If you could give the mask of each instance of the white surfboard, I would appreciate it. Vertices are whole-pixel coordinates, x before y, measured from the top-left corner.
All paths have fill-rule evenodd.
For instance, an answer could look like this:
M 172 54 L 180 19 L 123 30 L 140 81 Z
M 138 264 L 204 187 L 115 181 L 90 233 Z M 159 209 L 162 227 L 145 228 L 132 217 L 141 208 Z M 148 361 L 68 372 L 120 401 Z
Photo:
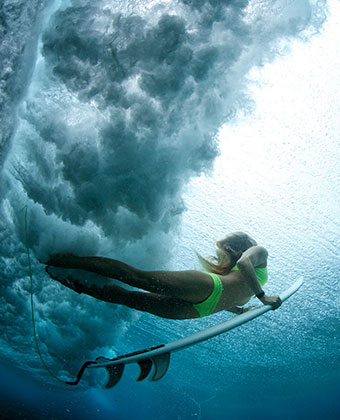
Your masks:
M 154 365 L 154 371 L 151 380 L 156 381 L 162 378 L 167 371 L 170 361 L 170 354 L 214 337 L 248 322 L 273 309 L 270 305 L 262 305 L 226 321 L 191 335 L 169 343 L 162 345 L 119 356 L 113 359 L 109 359 L 102 357 L 97 358 L 95 362 L 86 362 L 78 375 L 77 384 L 85 368 L 105 368 L 109 375 L 109 380 L 104 388 L 110 388 L 116 385 L 122 377 L 124 366 L 131 363 L 138 363 L 141 370 L 140 375 L 137 381 L 144 380 L 149 374 Z M 302 276 L 288 289 L 279 296 L 283 302 L 295 293 L 299 289 L 303 282 Z

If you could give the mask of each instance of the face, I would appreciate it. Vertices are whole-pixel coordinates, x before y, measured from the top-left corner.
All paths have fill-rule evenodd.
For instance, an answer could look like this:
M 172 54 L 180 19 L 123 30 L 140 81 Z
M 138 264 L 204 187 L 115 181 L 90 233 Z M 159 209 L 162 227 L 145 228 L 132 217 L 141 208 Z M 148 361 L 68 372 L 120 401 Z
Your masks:
M 229 248 L 227 251 L 228 256 L 229 254 L 231 266 L 234 266 L 241 257 L 242 255 L 242 251 L 234 251 L 233 249 Z

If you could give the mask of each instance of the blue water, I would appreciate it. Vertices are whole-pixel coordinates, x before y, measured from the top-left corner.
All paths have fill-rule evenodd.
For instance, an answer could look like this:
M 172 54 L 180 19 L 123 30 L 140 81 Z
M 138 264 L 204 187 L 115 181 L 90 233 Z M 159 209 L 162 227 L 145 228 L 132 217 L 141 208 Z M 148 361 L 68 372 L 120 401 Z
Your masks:
M 339 419 L 340 376 L 339 197 L 339 53 L 338 43 L 340 10 L 336 1 L 273 2 L 232 0 L 123 1 L 3 0 L 0 4 L 0 157 L 1 161 L 0 204 L 0 309 L 0 419 L 8 419 L 216 419 Z M 78 387 L 70 388 L 55 381 L 42 366 L 35 349 L 32 331 L 23 206 L 27 206 L 32 267 L 36 325 L 41 353 L 49 368 L 63 380 L 72 380 L 83 362 L 101 355 L 109 357 L 165 343 L 227 319 L 233 314 L 220 313 L 202 320 L 170 321 L 76 295 L 48 278 L 38 260 L 58 251 L 116 257 L 143 269 L 179 269 L 198 268 L 192 247 L 207 255 L 213 252 L 214 242 L 232 230 L 247 230 L 269 250 L 271 279 L 266 290 L 275 294 L 289 286 L 299 275 L 304 275 L 304 287 L 279 309 L 228 333 L 173 355 L 168 373 L 161 381 L 137 383 L 138 367 L 128 366 L 120 383 L 110 391 L 102 390 L 106 375 L 100 369 L 86 373 Z M 99 280 L 87 275 L 88 282 Z

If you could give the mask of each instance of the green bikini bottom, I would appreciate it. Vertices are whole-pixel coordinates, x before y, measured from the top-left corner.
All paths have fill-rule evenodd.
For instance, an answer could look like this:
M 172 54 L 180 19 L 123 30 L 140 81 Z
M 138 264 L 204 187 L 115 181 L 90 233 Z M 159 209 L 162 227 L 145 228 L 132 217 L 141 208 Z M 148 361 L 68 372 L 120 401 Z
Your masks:
M 223 289 L 222 283 L 218 275 L 213 273 L 206 273 L 211 276 L 214 282 L 213 290 L 209 297 L 202 302 L 197 304 L 192 304 L 197 311 L 200 317 L 204 317 L 212 314 L 218 303 L 222 293 Z M 256 267 L 255 272 L 256 276 L 261 286 L 262 286 L 267 282 L 268 278 L 268 274 L 267 267 L 263 268 Z M 232 271 L 238 270 L 237 266 L 232 267 Z
M 214 282 L 214 285 L 213 290 L 209 297 L 202 302 L 197 304 L 193 304 L 194 308 L 196 309 L 199 314 L 200 317 L 203 317 L 209 315 L 213 312 L 217 305 L 221 296 L 223 288 L 222 283 L 218 275 L 213 273 L 206 273 L 211 276 Z

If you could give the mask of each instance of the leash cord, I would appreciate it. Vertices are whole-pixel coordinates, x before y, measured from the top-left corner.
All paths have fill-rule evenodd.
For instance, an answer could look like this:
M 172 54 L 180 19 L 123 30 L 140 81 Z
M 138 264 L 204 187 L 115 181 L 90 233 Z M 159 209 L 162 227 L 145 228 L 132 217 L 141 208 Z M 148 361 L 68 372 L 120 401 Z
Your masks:
M 41 354 L 39 347 L 36 331 L 35 321 L 34 314 L 33 289 L 32 271 L 31 266 L 30 254 L 28 241 L 27 222 L 27 205 L 22 209 L 24 212 L 24 218 L 25 236 L 26 254 L 27 252 L 28 263 L 30 282 L 30 297 L 31 315 L 33 331 L 34 338 L 36 350 L 38 354 L 42 364 L 48 373 L 55 379 L 64 384 L 68 383 L 59 378 L 49 369 L 44 360 Z

